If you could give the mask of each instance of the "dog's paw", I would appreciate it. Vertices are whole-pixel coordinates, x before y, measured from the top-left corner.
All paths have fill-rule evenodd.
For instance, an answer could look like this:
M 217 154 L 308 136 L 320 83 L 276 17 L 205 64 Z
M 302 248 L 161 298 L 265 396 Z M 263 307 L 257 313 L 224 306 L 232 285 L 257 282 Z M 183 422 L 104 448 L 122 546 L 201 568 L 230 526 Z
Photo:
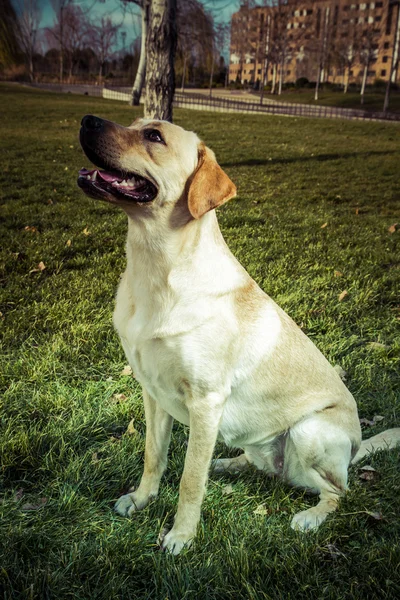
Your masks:
M 175 532 L 173 527 L 168 533 L 168 529 L 163 529 L 160 533 L 158 537 L 158 543 L 161 550 L 174 555 L 178 555 L 182 550 L 190 547 L 193 541 L 194 534 L 184 533 L 176 531 Z
M 304 532 L 316 530 L 322 523 L 326 519 L 327 513 L 319 511 L 317 507 L 313 507 L 309 509 L 298 513 L 292 518 L 291 524 L 291 528 L 297 531 L 302 531 Z
M 129 517 L 138 510 L 138 508 L 135 502 L 135 497 L 134 493 L 130 493 L 121 496 L 117 501 L 114 506 L 114 510 L 120 515 L 125 517 Z

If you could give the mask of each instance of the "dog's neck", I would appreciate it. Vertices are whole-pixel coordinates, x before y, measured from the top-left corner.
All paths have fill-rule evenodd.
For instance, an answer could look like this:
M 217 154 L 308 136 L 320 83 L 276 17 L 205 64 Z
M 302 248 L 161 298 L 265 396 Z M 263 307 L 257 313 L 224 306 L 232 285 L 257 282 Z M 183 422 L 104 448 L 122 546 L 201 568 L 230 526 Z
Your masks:
M 228 249 L 220 231 L 215 211 L 211 211 L 198 220 L 192 220 L 185 225 L 177 228 L 171 228 L 168 219 L 138 219 L 128 218 L 128 234 L 126 250 L 127 256 L 127 277 L 132 294 L 136 302 L 156 301 L 159 295 L 164 303 L 167 291 L 184 299 L 185 294 L 191 295 L 194 288 L 205 295 L 221 294 L 241 284 L 247 275 Z

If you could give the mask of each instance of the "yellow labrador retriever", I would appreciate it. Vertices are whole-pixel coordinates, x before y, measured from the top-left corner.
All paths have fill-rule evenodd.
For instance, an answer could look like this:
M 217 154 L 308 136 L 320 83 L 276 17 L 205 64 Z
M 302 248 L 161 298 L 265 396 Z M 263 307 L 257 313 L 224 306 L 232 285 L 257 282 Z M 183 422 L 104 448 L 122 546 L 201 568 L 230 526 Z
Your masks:
M 306 335 L 256 284 L 230 252 L 222 237 L 214 209 L 235 196 L 236 187 L 216 162 L 214 154 L 194 134 L 167 122 L 139 119 L 127 128 L 88 114 L 82 121 L 80 140 L 85 154 L 96 165 L 96 169 L 80 171 L 78 184 L 87 195 L 119 205 L 128 214 L 127 266 L 118 289 L 114 321 L 129 363 L 142 386 L 147 427 L 144 472 L 138 488 L 118 499 L 115 508 L 119 514 L 129 516 L 146 506 L 158 493 L 161 476 L 165 470 L 173 418 L 191 427 L 174 526 L 170 531 L 160 535 L 161 548 L 175 554 L 190 544 L 195 535 L 216 439 L 245 451 L 238 458 L 214 460 L 214 470 L 236 472 L 251 464 L 272 474 L 280 475 L 291 484 L 312 490 L 320 496 L 319 504 L 295 515 L 292 520 L 292 528 L 303 530 L 317 528 L 336 507 L 347 486 L 348 464 L 376 448 L 394 446 L 400 437 L 400 429 L 392 430 L 361 444 L 361 434 L 355 401 L 337 373 Z

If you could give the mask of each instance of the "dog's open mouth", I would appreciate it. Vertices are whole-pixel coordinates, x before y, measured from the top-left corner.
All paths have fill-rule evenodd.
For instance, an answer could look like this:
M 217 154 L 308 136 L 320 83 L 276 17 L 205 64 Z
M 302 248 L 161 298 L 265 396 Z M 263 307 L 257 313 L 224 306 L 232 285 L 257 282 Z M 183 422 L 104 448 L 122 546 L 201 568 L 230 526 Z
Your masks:
M 119 199 L 127 201 L 142 202 L 149 202 L 153 200 L 157 194 L 157 189 L 153 183 L 146 179 L 134 173 L 123 173 L 117 170 L 109 171 L 97 169 L 89 170 L 83 168 L 79 171 L 78 184 L 86 194 L 96 197 L 107 197 L 112 196 L 117 200 Z

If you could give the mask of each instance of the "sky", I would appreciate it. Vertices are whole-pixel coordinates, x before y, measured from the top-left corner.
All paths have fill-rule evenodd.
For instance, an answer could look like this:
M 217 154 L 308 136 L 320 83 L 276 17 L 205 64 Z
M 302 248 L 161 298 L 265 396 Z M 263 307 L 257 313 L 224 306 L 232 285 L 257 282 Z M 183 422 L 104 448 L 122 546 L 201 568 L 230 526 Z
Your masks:
M 125 16 L 123 16 L 123 5 L 121 0 L 75 0 L 75 3 L 80 5 L 84 9 L 93 5 L 90 11 L 91 17 L 100 16 L 111 16 L 113 23 L 121 23 L 122 19 L 121 32 L 126 30 L 126 38 L 125 47 L 128 48 L 132 44 L 136 37 L 140 36 L 140 12 L 138 8 L 132 4 L 129 5 L 130 10 L 127 10 Z M 221 22 L 230 23 L 231 15 L 239 9 L 240 0 L 200 0 L 207 10 L 213 14 L 216 22 Z M 55 14 L 52 5 L 51 0 L 39 0 L 39 4 L 41 9 L 41 28 L 51 27 L 54 23 Z M 122 48 L 122 36 L 120 36 L 118 46 Z M 14 2 L 18 5 L 18 0 L 11 0 Z

